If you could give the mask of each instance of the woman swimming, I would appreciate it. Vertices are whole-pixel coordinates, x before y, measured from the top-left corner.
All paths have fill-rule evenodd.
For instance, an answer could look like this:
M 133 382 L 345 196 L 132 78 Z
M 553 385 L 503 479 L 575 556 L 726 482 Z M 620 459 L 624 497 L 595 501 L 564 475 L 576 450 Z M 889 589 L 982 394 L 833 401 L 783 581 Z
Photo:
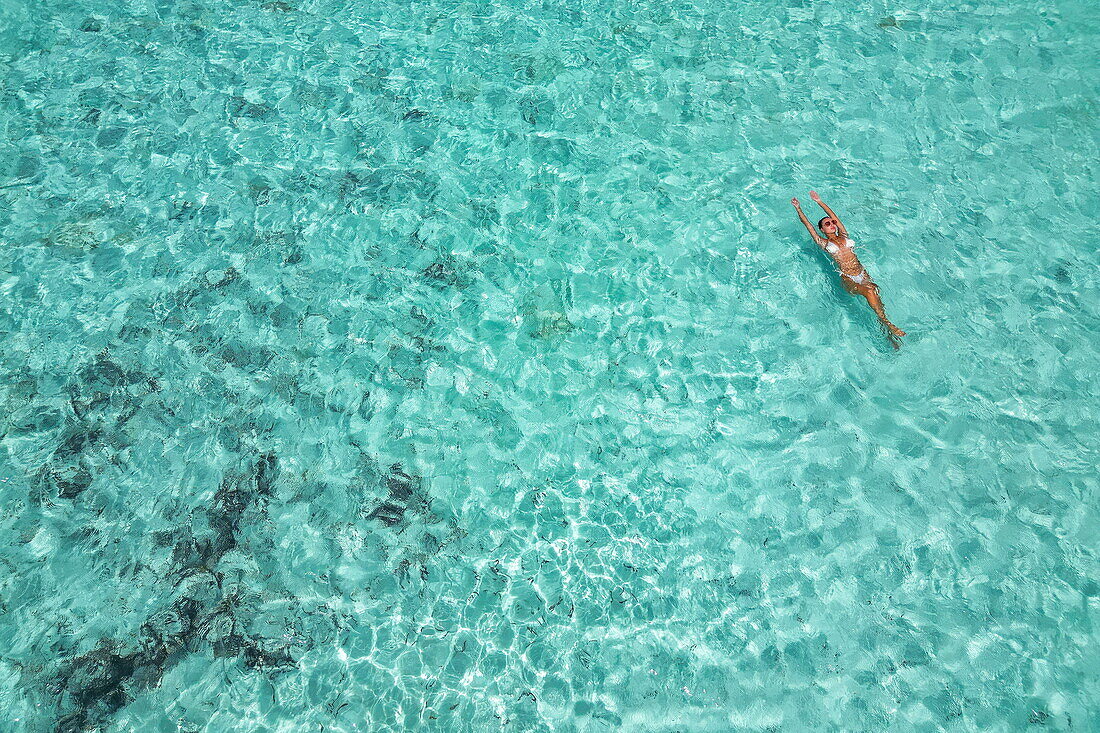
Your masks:
M 818 222 L 818 227 L 824 236 L 818 233 L 802 211 L 797 197 L 791 200 L 802 222 L 818 245 L 829 254 L 840 270 L 842 284 L 849 293 L 863 295 L 878 317 L 895 349 L 900 347 L 900 337 L 906 333 L 890 322 L 885 313 L 878 286 L 874 283 L 854 252 L 854 241 L 848 237 L 847 230 L 834 213 L 820 198 L 815 191 L 810 191 L 810 198 L 820 205 L 827 215 Z

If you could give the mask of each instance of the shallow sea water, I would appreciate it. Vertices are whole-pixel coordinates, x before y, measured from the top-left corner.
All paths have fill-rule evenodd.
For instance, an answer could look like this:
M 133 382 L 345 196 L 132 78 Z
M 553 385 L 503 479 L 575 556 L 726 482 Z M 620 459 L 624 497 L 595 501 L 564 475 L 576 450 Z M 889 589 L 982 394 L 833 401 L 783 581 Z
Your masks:
M 1097 224 L 1100 14 L 1093 3 L 740 2 L 414 3 L 9 0 L 0 7 L 0 715 L 16 731 L 996 731 L 1100 729 L 1100 652 Z M 847 223 L 895 321 L 910 333 L 896 354 L 802 230 L 788 203 L 815 187 Z

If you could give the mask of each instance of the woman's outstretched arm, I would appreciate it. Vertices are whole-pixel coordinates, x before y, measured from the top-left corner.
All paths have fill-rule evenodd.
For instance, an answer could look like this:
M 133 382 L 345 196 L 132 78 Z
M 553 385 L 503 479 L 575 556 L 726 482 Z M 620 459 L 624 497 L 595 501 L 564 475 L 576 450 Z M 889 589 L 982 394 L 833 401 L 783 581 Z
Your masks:
M 833 211 L 823 202 L 815 191 L 811 191 L 810 194 L 811 199 L 815 201 L 837 225 L 840 235 L 847 238 L 848 234 L 846 228 Z
M 823 248 L 825 244 L 825 239 L 819 234 L 803 212 L 797 198 L 792 198 L 791 202 L 795 208 L 801 221 L 804 225 L 818 246 Z

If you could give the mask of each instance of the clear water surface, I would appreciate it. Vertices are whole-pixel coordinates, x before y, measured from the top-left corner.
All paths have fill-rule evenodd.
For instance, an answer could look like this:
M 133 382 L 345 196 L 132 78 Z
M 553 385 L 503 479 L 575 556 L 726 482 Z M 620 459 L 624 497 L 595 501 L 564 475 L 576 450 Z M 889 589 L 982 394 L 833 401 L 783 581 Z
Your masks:
M 1098 439 L 1098 10 L 1094 2 L 682 2 L 334 2 L 327 0 L 6 0 L 0 8 L 0 708 L 7 731 L 206 731 L 1087 731 L 1100 729 Z M 795 221 L 788 199 L 816 187 L 846 220 L 906 342 L 895 354 Z

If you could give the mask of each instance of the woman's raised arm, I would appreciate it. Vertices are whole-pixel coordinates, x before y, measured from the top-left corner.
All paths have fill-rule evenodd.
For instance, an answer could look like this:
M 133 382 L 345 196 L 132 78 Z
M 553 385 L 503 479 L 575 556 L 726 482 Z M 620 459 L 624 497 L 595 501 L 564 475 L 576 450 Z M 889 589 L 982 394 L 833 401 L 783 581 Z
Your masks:
M 792 198 L 791 202 L 795 208 L 801 221 L 804 225 L 818 246 L 824 248 L 825 240 L 816 230 L 812 223 L 808 219 L 801 209 L 800 203 L 797 198 Z
M 838 230 L 841 236 L 847 238 L 848 234 L 846 228 L 833 211 L 823 202 L 815 191 L 810 191 L 810 198 L 815 201 L 837 225 Z

